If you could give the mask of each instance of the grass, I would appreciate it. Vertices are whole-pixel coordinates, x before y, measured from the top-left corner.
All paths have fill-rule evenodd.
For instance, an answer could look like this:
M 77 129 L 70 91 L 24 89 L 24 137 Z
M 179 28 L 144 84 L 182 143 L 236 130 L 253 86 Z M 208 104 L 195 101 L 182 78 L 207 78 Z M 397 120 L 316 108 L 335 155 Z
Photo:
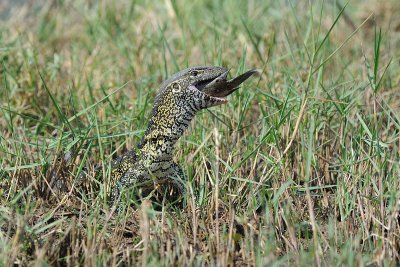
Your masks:
M 0 265 L 223 265 L 320 265 L 374 265 L 397 266 L 400 261 L 400 183 L 399 179 L 400 113 L 399 18 L 397 1 L 386 1 L 386 12 L 370 14 L 374 4 L 356 0 L 341 4 L 335 1 L 215 1 L 77 1 L 34 1 L 21 6 L 0 25 L 0 132 Z M 182 207 L 147 200 L 125 202 L 126 210 L 118 215 L 108 206 L 110 160 L 133 147 L 143 135 L 158 86 L 166 77 L 190 65 L 221 65 L 230 68 L 233 76 L 253 67 L 263 71 L 260 78 L 250 80 L 222 106 L 200 112 L 177 146 L 176 158 L 186 172 L 188 195 Z M 97 163 L 102 164 L 103 177 L 83 180 L 77 178 L 83 167 L 90 169 Z M 73 148 L 81 153 L 66 162 L 62 155 Z M 59 171 L 60 182 L 51 178 L 51 171 Z

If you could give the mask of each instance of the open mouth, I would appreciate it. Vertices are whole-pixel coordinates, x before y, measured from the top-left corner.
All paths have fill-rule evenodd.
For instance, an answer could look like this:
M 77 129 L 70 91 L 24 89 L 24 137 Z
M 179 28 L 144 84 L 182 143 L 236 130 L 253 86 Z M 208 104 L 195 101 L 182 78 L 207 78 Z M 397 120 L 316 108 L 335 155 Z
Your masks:
M 217 77 L 202 81 L 195 85 L 198 90 L 212 97 L 218 98 L 222 99 L 226 101 L 225 97 L 231 94 L 238 89 L 240 85 L 252 75 L 258 73 L 258 70 L 252 69 L 242 74 L 237 77 L 227 81 L 227 77 L 229 70 L 226 71 Z
M 226 71 L 220 75 L 216 77 L 211 78 L 206 80 L 201 81 L 194 86 L 200 91 L 203 91 L 204 89 L 204 88 L 212 86 L 212 84 L 214 84 L 221 81 L 226 81 L 226 80 L 229 70 Z

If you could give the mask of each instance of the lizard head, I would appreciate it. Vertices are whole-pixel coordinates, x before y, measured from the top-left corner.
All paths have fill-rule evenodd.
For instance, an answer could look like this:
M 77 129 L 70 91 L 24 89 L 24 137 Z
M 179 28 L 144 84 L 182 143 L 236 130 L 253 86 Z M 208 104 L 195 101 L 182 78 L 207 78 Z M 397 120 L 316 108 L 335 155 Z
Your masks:
M 207 66 L 195 66 L 181 71 L 175 74 L 163 83 L 155 99 L 155 105 L 159 105 L 172 97 L 175 103 L 181 106 L 190 105 L 197 111 L 198 110 L 225 103 L 228 101 L 223 98 L 202 92 L 205 87 L 217 79 L 221 79 L 221 77 L 226 77 L 229 70 L 223 67 Z
M 171 94 L 178 100 L 184 100 L 183 104 L 198 104 L 200 109 L 206 108 L 217 105 L 226 103 L 228 101 L 224 98 L 238 89 L 240 85 L 251 76 L 258 73 L 255 69 L 250 70 L 235 78 L 227 81 L 227 77 L 229 70 L 223 67 L 205 66 L 196 66 L 179 72 L 163 83 L 155 102 L 166 95 Z

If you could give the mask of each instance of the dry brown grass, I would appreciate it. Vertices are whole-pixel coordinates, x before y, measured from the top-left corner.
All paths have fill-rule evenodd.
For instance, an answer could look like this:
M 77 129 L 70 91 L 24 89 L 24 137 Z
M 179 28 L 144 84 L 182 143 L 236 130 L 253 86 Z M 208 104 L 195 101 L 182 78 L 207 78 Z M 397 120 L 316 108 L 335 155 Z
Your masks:
M 29 1 L 1 25 L 0 36 L 1 77 L 0 86 L 0 265 L 163 265 L 167 266 L 198 265 L 383 265 L 394 266 L 399 263 L 400 203 L 399 161 L 400 155 L 400 88 L 397 15 L 397 1 L 387 1 L 378 7 L 353 0 L 335 23 L 340 9 L 327 1 L 322 9 L 317 2 L 311 7 L 307 1 L 299 1 L 292 4 L 263 1 L 187 2 L 179 1 L 131 3 L 127 1 L 56 1 L 43 3 Z M 188 194 L 183 206 L 153 202 L 148 199 L 125 201 L 126 210 L 118 214 L 107 205 L 109 160 L 133 147 L 144 132 L 157 85 L 170 74 L 189 65 L 223 65 L 232 68 L 232 74 L 255 66 L 263 71 L 261 78 L 248 83 L 224 106 L 199 114 L 189 131 L 179 142 L 176 154 L 188 177 Z M 82 166 L 91 170 L 96 163 L 103 164 L 104 177 L 78 180 Z M 374 12 L 383 34 L 378 55 L 374 47 L 379 37 L 375 32 L 370 10 Z M 69 161 L 62 161 L 62 155 L 72 149 L 80 152 Z M 54 171 L 62 180 L 54 180 Z

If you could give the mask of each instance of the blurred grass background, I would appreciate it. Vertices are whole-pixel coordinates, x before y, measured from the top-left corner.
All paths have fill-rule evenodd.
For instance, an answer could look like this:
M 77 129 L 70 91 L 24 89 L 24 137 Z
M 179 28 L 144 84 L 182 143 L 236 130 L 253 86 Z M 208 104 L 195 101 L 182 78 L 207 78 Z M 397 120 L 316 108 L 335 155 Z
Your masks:
M 399 180 L 400 82 L 400 5 L 398 1 L 290 1 L 83 1 L 3 1 L 0 5 L 0 204 L 0 265 L 122 265 L 282 265 L 394 265 L 399 264 L 400 234 L 400 184 Z M 176 155 L 188 178 L 189 193 L 183 209 L 165 204 L 159 209 L 146 200 L 134 204 L 122 214 L 114 215 L 107 205 L 109 162 L 114 157 L 133 147 L 143 135 L 156 91 L 160 83 L 174 72 L 192 65 L 217 65 L 231 68 L 232 77 L 250 68 L 258 68 L 262 73 L 261 77 L 247 82 L 238 92 L 229 97 L 230 103 L 200 113 L 177 146 Z M 78 181 L 77 177 L 84 166 L 91 168 L 97 163 L 102 163 L 104 175 L 100 180 Z M 72 149 L 79 149 L 80 155 L 67 164 L 59 156 Z M 51 176 L 52 169 L 62 173 L 62 186 L 55 186 Z

